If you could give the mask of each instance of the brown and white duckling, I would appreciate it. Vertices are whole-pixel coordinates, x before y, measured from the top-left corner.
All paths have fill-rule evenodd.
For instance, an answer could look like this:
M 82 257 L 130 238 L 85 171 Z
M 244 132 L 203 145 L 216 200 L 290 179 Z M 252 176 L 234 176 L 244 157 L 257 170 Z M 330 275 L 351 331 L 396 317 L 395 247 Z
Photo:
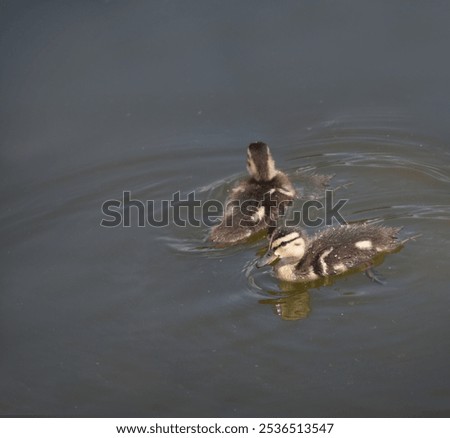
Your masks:
M 220 224 L 212 228 L 210 235 L 210 240 L 216 243 L 225 244 L 232 244 L 245 240 L 259 232 L 270 228 L 274 229 L 280 215 L 284 214 L 285 210 L 292 202 L 296 193 L 294 188 L 286 174 L 276 169 L 275 164 L 267 144 L 260 142 L 250 143 L 247 152 L 247 167 L 250 177 L 238 183 L 232 190 L 226 201 L 225 212 Z
M 354 224 L 324 229 L 309 239 L 300 229 L 290 228 L 279 228 L 272 234 L 268 251 L 255 266 L 261 267 L 271 263 L 279 258 L 279 262 L 274 266 L 275 275 L 280 279 L 286 281 L 306 282 L 343 273 L 354 268 L 369 268 L 377 255 L 397 251 L 408 239 L 402 241 L 398 240 L 398 234 L 401 228 L 379 226 L 368 224 Z

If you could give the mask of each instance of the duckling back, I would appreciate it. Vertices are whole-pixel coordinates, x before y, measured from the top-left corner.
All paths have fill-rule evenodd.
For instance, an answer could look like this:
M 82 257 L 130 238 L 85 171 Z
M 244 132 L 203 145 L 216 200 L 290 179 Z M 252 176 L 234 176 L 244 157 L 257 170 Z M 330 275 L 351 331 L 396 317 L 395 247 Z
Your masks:
M 318 234 L 310 241 L 304 257 L 297 263 L 296 270 L 300 276 L 308 274 L 311 279 L 339 274 L 351 269 L 364 266 L 369 267 L 377 255 L 384 253 L 391 253 L 400 248 L 402 244 L 398 239 L 399 228 L 379 226 L 367 224 L 355 224 L 326 229 Z
M 276 169 L 275 164 L 268 147 L 265 143 L 257 142 L 249 145 L 247 152 L 247 167 L 250 177 L 238 183 L 232 190 L 225 203 L 225 209 L 223 218 L 220 224 L 212 228 L 210 235 L 210 240 L 216 243 L 225 244 L 233 244 L 247 239 L 256 234 L 265 230 L 274 228 L 280 216 L 284 214 L 287 207 L 291 204 L 295 194 L 295 190 L 288 177 L 282 172 Z

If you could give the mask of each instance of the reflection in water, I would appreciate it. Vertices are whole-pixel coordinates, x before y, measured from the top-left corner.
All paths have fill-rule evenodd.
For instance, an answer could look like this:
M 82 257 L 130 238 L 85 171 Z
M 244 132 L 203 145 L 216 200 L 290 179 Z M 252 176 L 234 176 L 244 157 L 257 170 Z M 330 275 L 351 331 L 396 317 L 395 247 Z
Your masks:
M 272 305 L 276 314 L 284 320 L 297 320 L 306 318 L 310 312 L 310 296 L 306 287 L 304 290 L 293 291 L 287 295 L 281 298 L 260 300 L 259 303 Z
M 259 300 L 259 304 L 268 304 L 273 306 L 274 312 L 284 320 L 299 320 L 308 317 L 311 310 L 309 290 L 334 283 L 334 279 L 328 278 L 324 278 L 316 281 L 305 283 L 295 283 L 283 281 L 279 282 L 280 291 L 267 291 L 268 294 L 282 296 L 278 298 L 265 299 Z

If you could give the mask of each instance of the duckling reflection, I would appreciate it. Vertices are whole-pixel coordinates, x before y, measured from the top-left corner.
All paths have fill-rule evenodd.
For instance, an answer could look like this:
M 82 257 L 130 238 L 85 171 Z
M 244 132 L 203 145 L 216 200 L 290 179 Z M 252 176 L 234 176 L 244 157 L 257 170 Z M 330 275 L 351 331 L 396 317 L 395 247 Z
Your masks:
M 290 321 L 304 319 L 308 317 L 312 309 L 311 307 L 310 290 L 313 289 L 318 289 L 323 286 L 327 286 L 333 284 L 335 279 L 330 277 L 329 277 L 307 283 L 297 283 L 280 280 L 279 285 L 282 292 L 268 291 L 270 294 L 278 296 L 283 295 L 278 298 L 273 298 L 261 300 L 259 302 L 260 304 L 271 305 L 275 314 L 279 316 L 284 320 Z
M 279 298 L 266 299 L 258 301 L 261 304 L 272 305 L 274 313 L 283 319 L 288 321 L 304 319 L 308 316 L 311 310 L 310 303 L 310 295 L 307 286 L 302 284 L 295 284 L 286 282 L 282 282 L 281 288 L 283 291 L 283 296 Z M 279 293 L 275 293 L 274 294 L 279 295 Z
M 235 244 L 246 240 L 267 230 L 271 227 L 274 228 L 279 217 L 283 215 L 287 207 L 291 205 L 296 193 L 294 188 L 286 174 L 277 169 L 267 144 L 260 142 L 250 143 L 247 152 L 247 167 L 250 177 L 242 181 L 233 189 L 226 201 L 226 209 L 221 223 L 211 229 L 210 241 L 220 244 Z

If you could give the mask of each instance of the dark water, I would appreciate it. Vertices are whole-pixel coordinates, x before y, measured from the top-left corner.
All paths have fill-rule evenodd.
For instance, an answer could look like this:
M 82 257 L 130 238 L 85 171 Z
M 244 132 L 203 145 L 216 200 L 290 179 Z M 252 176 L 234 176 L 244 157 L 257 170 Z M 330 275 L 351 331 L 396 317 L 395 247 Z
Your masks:
M 0 415 L 77 416 L 448 416 L 450 412 L 450 341 L 448 248 L 450 243 L 450 60 L 448 56 L 450 8 L 447 2 L 254 2 L 93 1 L 89 2 L 5 1 L 0 4 L 0 106 L 1 178 Z M 284 290 L 266 270 L 256 272 L 250 267 L 264 241 L 226 250 L 205 247 L 206 228 L 100 227 L 102 203 L 129 190 L 136 199 L 161 201 L 179 190 L 183 195 L 195 190 L 202 199 L 226 196 L 226 189 L 244 173 L 246 145 L 257 138 L 269 142 L 278 165 L 303 189 L 302 171 L 336 174 L 330 185 L 349 201 L 344 211 L 348 220 L 374 219 L 393 226 L 404 226 L 404 236 L 421 233 L 422 237 L 388 258 L 377 269 L 387 282 L 382 286 L 357 273 L 320 288 Z

